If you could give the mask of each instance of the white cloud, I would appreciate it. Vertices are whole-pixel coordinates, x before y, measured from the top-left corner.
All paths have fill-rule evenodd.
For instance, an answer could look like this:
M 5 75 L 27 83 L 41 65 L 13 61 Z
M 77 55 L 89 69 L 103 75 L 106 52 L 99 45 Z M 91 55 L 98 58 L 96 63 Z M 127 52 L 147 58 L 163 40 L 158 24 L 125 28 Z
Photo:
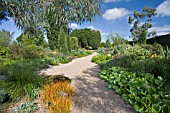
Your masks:
M 157 27 L 153 27 L 150 29 L 148 30 L 151 31 L 156 31 L 158 36 L 161 35 L 170 34 L 170 25 L 163 25 L 165 26 Z
M 114 2 L 126 1 L 130 1 L 128 0 L 104 0 L 105 3 Z
M 165 1 L 158 6 L 156 10 L 156 11 L 159 17 L 160 16 L 170 16 L 170 0 L 167 0 Z
M 79 28 L 80 26 L 74 23 L 71 23 L 70 26 L 70 28 L 75 29 Z
M 130 13 L 130 11 L 124 8 L 115 8 L 111 9 L 106 10 L 106 12 L 102 15 L 104 19 L 109 20 L 114 20 L 121 19 L 127 17 Z

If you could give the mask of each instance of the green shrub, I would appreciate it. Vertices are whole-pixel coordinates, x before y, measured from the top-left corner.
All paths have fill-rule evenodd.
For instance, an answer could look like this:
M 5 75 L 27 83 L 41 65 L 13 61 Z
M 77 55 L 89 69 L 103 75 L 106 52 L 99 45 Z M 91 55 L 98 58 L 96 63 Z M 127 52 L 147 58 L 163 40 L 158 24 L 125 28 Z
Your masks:
M 34 65 L 36 71 L 37 70 L 44 69 L 49 67 L 45 61 L 45 59 L 35 59 L 30 62 Z
M 70 56 L 77 56 L 78 58 L 86 56 L 89 54 L 91 53 L 87 51 L 86 51 L 83 49 L 80 49 L 72 51 L 71 52 Z
M 0 75 L 7 75 L 8 73 L 8 67 L 11 65 L 16 63 L 18 61 L 6 58 L 4 58 L 3 61 L 1 60 L 2 61 L 0 65 Z
M 86 54 L 89 55 L 93 53 L 94 52 L 88 51 L 86 51 Z
M 10 52 L 10 51 L 9 47 L 0 46 L 0 56 L 7 57 L 9 56 Z
M 22 53 L 23 58 L 27 59 L 40 58 L 41 58 L 42 54 L 42 48 L 34 45 L 31 45 L 27 46 L 23 46 L 21 50 L 21 55 Z
M 155 77 L 151 74 L 145 73 L 138 74 L 131 72 L 126 71 L 125 69 L 114 67 L 113 67 L 106 70 L 103 70 L 99 75 L 99 77 L 109 82 L 108 88 L 111 89 L 113 89 L 118 93 L 127 101 L 131 104 L 132 104 L 134 108 L 137 112 L 146 113 L 166 113 L 170 112 L 170 93 L 169 95 L 170 89 L 170 85 L 168 85 L 166 79 L 162 78 L 161 76 Z
M 105 63 L 113 58 L 111 57 L 113 56 L 106 55 L 108 54 L 103 52 L 101 53 L 96 56 L 95 56 L 92 58 L 92 62 L 94 62 L 100 65 L 100 64 Z
M 31 102 L 24 102 L 26 103 L 21 103 L 20 105 L 15 108 L 15 113 L 32 113 L 36 111 L 37 109 L 38 111 L 38 107 L 37 103 Z
M 60 55 L 56 57 L 59 61 L 59 62 L 63 64 L 68 63 L 72 61 L 72 59 L 65 55 Z
M 64 64 L 68 63 L 72 61 L 72 59 L 71 59 L 67 58 L 69 59 L 65 59 L 61 61 L 59 62 L 63 64 Z
M 54 65 L 58 65 L 59 63 L 58 59 L 57 59 L 53 57 L 54 58 L 46 58 L 45 61 L 47 64 Z
M 40 76 L 38 76 L 34 69 L 35 67 L 30 63 L 23 63 L 25 62 L 19 63 L 18 61 L 18 63 L 11 65 L 8 69 L 8 75 L 7 75 L 5 80 L 3 81 L 1 85 L 14 100 L 24 96 L 26 95 L 28 96 L 32 95 L 32 90 L 36 89 L 44 84 L 45 80 L 44 77 Z

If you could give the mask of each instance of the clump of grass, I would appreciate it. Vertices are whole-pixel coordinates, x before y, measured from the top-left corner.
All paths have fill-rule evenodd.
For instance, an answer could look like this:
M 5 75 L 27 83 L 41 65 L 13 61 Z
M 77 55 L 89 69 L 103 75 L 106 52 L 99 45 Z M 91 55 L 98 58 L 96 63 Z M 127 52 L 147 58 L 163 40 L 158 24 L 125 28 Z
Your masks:
M 9 65 L 8 71 L 8 75 L 6 76 L 6 80 L 4 80 L 1 84 L 1 85 L 14 100 L 19 99 L 17 98 L 22 98 L 22 97 L 27 95 L 30 96 L 32 95 L 34 89 L 36 89 L 44 84 L 45 80 L 44 77 L 40 76 L 38 76 L 34 69 L 35 67 L 30 63 L 22 62 L 18 63 L 14 64 L 10 66 Z
M 71 98 L 73 94 L 74 90 L 73 91 L 73 87 L 71 87 L 67 81 L 62 82 L 60 81 L 61 82 L 56 82 L 53 84 L 48 84 L 46 85 L 44 90 L 42 94 L 42 99 L 46 105 L 46 107 L 50 113 L 56 113 L 54 112 L 61 113 L 70 113 L 70 108 L 72 104 L 72 100 Z

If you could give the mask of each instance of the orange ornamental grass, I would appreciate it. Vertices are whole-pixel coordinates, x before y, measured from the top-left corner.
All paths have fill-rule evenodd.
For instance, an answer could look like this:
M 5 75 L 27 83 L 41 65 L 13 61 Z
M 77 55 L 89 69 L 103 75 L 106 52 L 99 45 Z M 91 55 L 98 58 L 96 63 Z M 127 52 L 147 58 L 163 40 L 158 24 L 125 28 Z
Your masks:
M 46 105 L 46 107 L 50 113 L 70 113 L 70 108 L 72 104 L 72 100 L 71 98 L 73 95 L 73 91 L 74 93 L 73 87 L 71 87 L 67 81 L 63 81 L 65 82 L 56 82 L 53 84 L 48 85 L 50 84 L 48 84 L 46 85 L 42 94 L 42 99 L 43 101 Z

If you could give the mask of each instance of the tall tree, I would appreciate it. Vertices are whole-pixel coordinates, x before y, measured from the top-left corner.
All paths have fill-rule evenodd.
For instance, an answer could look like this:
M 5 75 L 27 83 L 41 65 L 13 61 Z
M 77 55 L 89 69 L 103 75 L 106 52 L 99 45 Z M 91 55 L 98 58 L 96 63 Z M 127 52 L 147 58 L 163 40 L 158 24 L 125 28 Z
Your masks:
M 105 44 L 105 48 L 110 48 L 111 46 L 111 44 L 110 39 L 107 39 Z
M 18 27 L 32 31 L 32 33 L 34 33 L 36 29 L 47 28 L 49 27 L 49 22 L 46 16 L 46 13 L 48 13 L 52 12 L 52 17 L 57 25 L 59 24 L 75 22 L 78 23 L 82 23 L 86 21 L 90 21 L 93 20 L 94 16 L 98 15 L 100 12 L 100 7 L 102 0 L 1 0 L 0 3 L 0 24 L 4 21 L 9 19 L 9 17 L 12 17 Z
M 64 30 L 61 29 L 59 35 L 58 40 L 59 48 L 56 48 L 60 50 L 59 51 L 65 54 L 68 54 L 69 53 L 68 48 L 67 39 L 67 35 L 64 31 Z
M 88 46 L 92 47 L 92 49 L 97 49 L 100 45 L 101 40 L 101 36 L 100 31 L 94 30 L 89 30 L 89 36 L 87 40 L 88 42 Z
M 133 24 L 133 26 L 130 31 L 132 35 L 131 37 L 132 37 L 134 41 L 136 41 L 140 43 L 146 43 L 146 41 L 147 37 L 151 35 L 152 34 L 154 34 L 154 32 L 149 32 L 148 29 L 152 27 L 152 24 L 150 23 L 155 15 L 156 15 L 156 9 L 149 7 L 145 7 L 142 11 L 141 13 L 136 11 L 135 10 L 132 18 L 130 15 L 128 23 L 131 24 Z
M 75 22 L 81 24 L 84 22 L 88 21 L 92 21 L 96 15 L 100 14 L 100 7 L 102 0 L 1 0 L 0 3 L 0 22 L 1 24 L 4 20 L 8 20 L 10 16 L 11 17 L 13 18 L 17 26 L 34 34 L 37 34 L 39 30 L 45 30 L 47 33 L 47 37 L 49 41 L 50 48 L 53 49 L 58 48 L 57 45 L 58 45 L 56 40 L 58 40 L 59 30 L 64 28 L 65 32 L 67 32 L 69 28 L 68 27 L 68 23 Z

